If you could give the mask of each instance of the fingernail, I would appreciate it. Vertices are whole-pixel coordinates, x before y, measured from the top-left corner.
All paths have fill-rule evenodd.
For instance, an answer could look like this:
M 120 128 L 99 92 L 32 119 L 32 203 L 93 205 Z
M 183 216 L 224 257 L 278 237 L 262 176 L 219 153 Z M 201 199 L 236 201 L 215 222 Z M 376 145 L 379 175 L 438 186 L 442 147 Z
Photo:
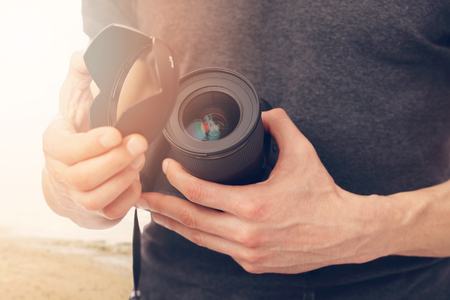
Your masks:
M 128 150 L 133 156 L 137 156 L 139 154 L 144 152 L 145 151 L 147 146 L 145 142 L 140 139 L 133 137 L 128 141 L 127 146 L 126 146 Z
M 165 174 L 166 174 L 169 163 L 168 160 L 164 160 L 162 164 L 162 169 L 164 173 Z
M 149 210 L 149 207 L 146 200 L 142 198 L 137 202 L 137 206 L 140 208 L 144 209 Z
M 139 155 L 131 164 L 131 167 L 134 169 L 138 169 L 143 163 L 145 159 L 145 158 L 144 154 Z
M 100 144 L 104 147 L 107 148 L 111 148 L 120 144 L 121 140 L 121 139 L 118 135 L 110 134 L 103 134 L 99 139 Z

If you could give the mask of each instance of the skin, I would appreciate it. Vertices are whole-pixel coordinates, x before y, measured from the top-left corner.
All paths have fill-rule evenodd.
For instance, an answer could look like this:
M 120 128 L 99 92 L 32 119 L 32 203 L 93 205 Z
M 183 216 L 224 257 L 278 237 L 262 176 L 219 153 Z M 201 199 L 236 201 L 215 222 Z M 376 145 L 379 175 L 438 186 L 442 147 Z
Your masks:
M 62 89 L 60 108 L 61 116 L 52 122 L 44 135 L 44 152 L 46 156 L 46 166 L 43 173 L 43 190 L 48 204 L 56 213 L 68 217 L 81 226 L 92 228 L 103 228 L 115 225 L 134 204 L 151 211 L 153 220 L 198 245 L 229 255 L 249 273 L 299 273 L 331 265 L 349 263 L 362 263 L 388 255 L 443 257 L 450 255 L 450 181 L 429 188 L 386 196 L 362 196 L 350 193 L 338 187 L 322 164 L 313 147 L 281 109 L 275 109 L 262 114 L 265 129 L 274 137 L 280 149 L 278 162 L 267 181 L 245 186 L 227 186 L 198 179 L 186 172 L 180 164 L 170 159 L 164 160 L 162 169 L 171 183 L 191 201 L 155 193 L 140 193 L 140 184 L 136 178 L 141 167 L 141 156 L 147 147 L 145 139 L 138 135 L 123 137 L 113 128 L 107 127 L 87 131 L 87 109 L 92 99 L 89 88 L 90 78 L 79 54 L 74 54 L 70 70 Z M 103 136 L 107 142 L 102 144 Z
M 320 161 L 313 147 L 291 121 L 283 110 L 277 109 L 263 114 L 264 125 L 276 140 L 280 149 L 279 159 L 268 181 L 246 186 L 229 186 L 203 181 L 192 176 L 176 161 L 168 159 L 163 162 L 163 169 L 170 182 L 192 202 L 155 193 L 144 193 L 139 204 L 152 211 L 152 217 L 155 222 L 176 232 L 198 245 L 229 255 L 249 273 L 299 273 L 331 265 L 349 263 L 362 263 L 387 255 L 444 256 L 450 254 L 450 222 L 449 183 L 422 190 L 387 196 L 361 196 L 344 191 L 336 185 Z
M 44 196 L 50 208 L 58 214 L 69 218 L 82 227 L 91 228 L 107 228 L 117 224 L 130 208 L 134 206 L 140 198 L 141 186 L 139 180 L 139 173 L 145 162 L 144 153 L 147 148 L 147 142 L 143 136 L 136 134 L 122 137 L 119 131 L 112 127 L 100 127 L 89 131 L 89 124 L 88 111 L 93 98 L 90 88 L 91 78 L 82 58 L 83 52 L 76 52 L 72 57 L 67 77 L 61 89 L 59 114 L 49 125 L 43 136 L 43 147 L 46 163 L 43 170 L 42 181 Z

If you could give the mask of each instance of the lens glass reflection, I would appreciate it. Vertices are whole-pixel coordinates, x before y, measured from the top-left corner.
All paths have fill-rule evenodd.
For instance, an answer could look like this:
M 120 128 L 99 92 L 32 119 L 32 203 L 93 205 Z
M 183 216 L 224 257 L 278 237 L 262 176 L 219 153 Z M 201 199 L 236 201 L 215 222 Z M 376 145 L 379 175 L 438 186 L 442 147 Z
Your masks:
M 221 139 L 229 135 L 236 127 L 240 118 L 240 113 L 239 106 L 233 98 L 226 94 L 219 92 L 207 92 L 193 98 L 186 106 L 183 112 L 183 123 L 188 134 L 193 138 L 200 141 L 213 141 Z

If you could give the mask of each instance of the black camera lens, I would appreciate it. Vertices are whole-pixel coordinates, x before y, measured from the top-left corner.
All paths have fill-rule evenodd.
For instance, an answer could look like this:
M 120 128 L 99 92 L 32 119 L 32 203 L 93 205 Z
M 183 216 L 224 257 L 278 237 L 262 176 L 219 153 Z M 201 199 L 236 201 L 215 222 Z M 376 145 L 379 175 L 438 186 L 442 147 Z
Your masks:
M 183 165 L 189 172 L 198 177 L 211 181 L 235 184 L 242 184 L 249 181 L 252 177 L 261 167 L 264 156 L 263 149 L 264 131 L 261 119 L 261 102 L 250 82 L 241 75 L 233 71 L 220 68 L 208 68 L 198 70 L 188 74 L 181 79 L 178 94 L 172 114 L 164 131 L 164 135 L 171 146 L 172 157 Z
M 201 141 L 213 141 L 221 139 L 229 135 L 238 125 L 240 117 L 240 113 L 239 106 L 234 99 L 225 93 L 217 92 L 207 92 L 197 96 L 187 104 L 183 112 L 183 124 L 188 134 L 195 139 Z

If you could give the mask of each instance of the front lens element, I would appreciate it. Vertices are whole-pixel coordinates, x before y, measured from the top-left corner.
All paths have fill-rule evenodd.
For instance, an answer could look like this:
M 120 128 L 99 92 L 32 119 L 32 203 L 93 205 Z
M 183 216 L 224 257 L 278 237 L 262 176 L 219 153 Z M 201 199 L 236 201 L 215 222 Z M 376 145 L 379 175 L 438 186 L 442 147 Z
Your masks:
M 203 113 L 203 117 L 198 119 L 194 119 L 191 123 L 186 129 L 189 134 L 196 139 L 202 141 L 212 141 L 217 140 L 226 136 L 231 132 L 233 128 L 228 127 L 229 122 L 226 117 L 226 114 L 222 110 L 218 109 L 211 109 L 213 110 L 208 110 Z
M 221 139 L 229 135 L 238 125 L 240 117 L 240 113 L 239 106 L 233 98 L 226 94 L 219 92 L 207 92 L 193 98 L 186 106 L 183 112 L 183 120 L 184 126 L 188 134 L 195 139 L 201 141 L 213 141 Z

